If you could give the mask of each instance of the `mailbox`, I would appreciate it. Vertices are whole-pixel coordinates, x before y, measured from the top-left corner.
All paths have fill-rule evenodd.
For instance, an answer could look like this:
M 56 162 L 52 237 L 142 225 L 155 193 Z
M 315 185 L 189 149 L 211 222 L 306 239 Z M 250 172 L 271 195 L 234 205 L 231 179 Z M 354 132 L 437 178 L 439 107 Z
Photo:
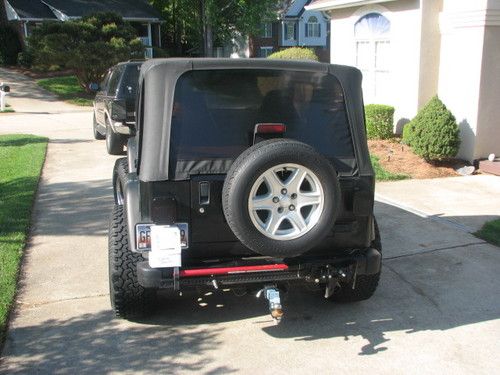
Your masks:
M 0 91 L 1 91 L 5 93 L 9 93 L 10 91 L 10 86 L 4 84 L 0 84 Z

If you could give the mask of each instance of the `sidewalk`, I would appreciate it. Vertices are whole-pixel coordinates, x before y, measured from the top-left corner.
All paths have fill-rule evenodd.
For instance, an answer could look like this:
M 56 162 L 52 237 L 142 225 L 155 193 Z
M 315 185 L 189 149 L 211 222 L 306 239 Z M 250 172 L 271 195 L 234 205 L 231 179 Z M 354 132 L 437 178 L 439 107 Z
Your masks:
M 384 182 L 376 184 L 376 200 L 393 205 L 423 217 L 429 217 L 435 220 L 446 221 L 461 230 L 472 233 L 480 229 L 485 222 L 500 218 L 500 176 L 482 175 L 417 180 L 417 179 L 392 182 Z
M 17 114 L 21 113 L 40 114 L 50 114 L 74 112 L 88 112 L 92 110 L 92 107 L 75 106 L 59 100 L 57 96 L 43 89 L 36 84 L 36 80 L 5 68 L 0 68 L 0 81 L 10 86 L 11 91 L 7 98 L 7 103 L 10 104 Z M 2 117 L 8 115 L 2 113 Z M 14 113 L 10 113 L 12 116 Z

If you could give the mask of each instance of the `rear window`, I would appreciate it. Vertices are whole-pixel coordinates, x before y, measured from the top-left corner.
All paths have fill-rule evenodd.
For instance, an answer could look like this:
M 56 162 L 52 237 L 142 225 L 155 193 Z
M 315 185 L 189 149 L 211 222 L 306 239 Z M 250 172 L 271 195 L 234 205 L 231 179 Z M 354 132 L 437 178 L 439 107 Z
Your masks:
M 137 94 L 137 91 L 139 76 L 141 65 L 129 65 L 126 69 L 123 76 L 120 89 L 123 96 L 128 97 L 135 98 Z
M 354 159 L 353 145 L 345 108 L 343 90 L 338 80 L 333 75 L 322 73 L 270 70 L 211 70 L 209 71 L 190 71 L 180 77 L 175 88 L 171 133 L 171 164 L 174 174 L 180 163 L 184 164 L 201 160 L 234 159 L 252 144 L 254 127 L 258 123 L 284 123 L 286 127 L 285 137 L 305 142 L 330 159 Z M 344 169 L 340 162 L 335 164 L 340 170 Z

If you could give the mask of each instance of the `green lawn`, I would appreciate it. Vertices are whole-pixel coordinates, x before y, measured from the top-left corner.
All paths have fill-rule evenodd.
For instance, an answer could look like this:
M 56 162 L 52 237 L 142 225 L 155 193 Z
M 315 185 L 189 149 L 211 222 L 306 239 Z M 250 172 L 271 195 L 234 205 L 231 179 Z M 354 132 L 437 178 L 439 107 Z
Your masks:
M 483 226 L 478 232 L 474 233 L 476 236 L 490 243 L 500 247 L 500 219 L 496 219 L 488 222 L 483 225 Z
M 384 169 L 381 165 L 377 156 L 372 155 L 370 156 L 372 164 L 372 165 L 376 175 L 376 180 L 379 181 L 392 181 L 408 179 L 410 178 L 410 176 L 402 174 L 395 174 L 388 171 Z
M 86 93 L 79 84 L 75 76 L 64 76 L 62 77 L 58 77 L 42 79 L 37 81 L 37 84 L 47 90 L 59 96 L 63 100 L 67 101 L 69 103 L 82 106 L 92 106 L 93 100 L 93 95 Z
M 0 195 L 0 346 L 3 341 L 3 336 L 6 322 L 15 292 L 18 272 L 30 223 L 31 212 L 41 170 L 45 157 L 47 142 L 46 138 L 29 135 L 0 135 Z
M 4 113 L 15 112 L 13 108 L 8 104 L 6 104 L 6 107 L 4 111 L 1 111 L 0 109 L 0 113 Z

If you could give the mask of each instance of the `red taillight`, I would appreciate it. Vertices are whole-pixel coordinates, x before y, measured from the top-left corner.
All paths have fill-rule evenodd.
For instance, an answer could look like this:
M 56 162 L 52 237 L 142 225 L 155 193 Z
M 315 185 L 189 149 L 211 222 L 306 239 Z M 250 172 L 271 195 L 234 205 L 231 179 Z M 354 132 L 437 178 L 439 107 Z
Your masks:
M 284 124 L 280 123 L 259 123 L 261 124 L 256 124 L 255 129 L 255 134 L 268 134 L 273 133 L 282 134 L 286 132 L 286 127 Z

